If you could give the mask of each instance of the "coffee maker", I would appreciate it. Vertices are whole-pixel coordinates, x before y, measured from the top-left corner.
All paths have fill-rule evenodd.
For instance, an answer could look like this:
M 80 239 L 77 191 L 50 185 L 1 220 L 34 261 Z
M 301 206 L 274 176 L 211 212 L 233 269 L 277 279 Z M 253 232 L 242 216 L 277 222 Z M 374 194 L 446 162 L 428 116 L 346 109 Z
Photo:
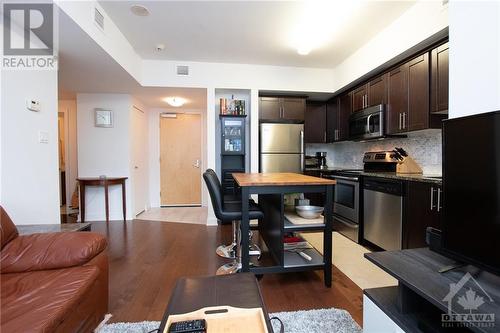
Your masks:
M 315 155 L 318 162 L 318 168 L 322 169 L 326 169 L 328 168 L 326 159 L 327 153 L 328 152 L 316 152 L 316 155 Z

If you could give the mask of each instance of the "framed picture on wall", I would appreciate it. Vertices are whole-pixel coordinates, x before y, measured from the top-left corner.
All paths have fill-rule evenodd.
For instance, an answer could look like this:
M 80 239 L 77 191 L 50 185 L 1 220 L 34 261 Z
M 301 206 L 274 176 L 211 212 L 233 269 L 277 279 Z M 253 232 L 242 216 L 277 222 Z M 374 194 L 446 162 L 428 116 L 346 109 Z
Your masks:
M 99 108 L 95 108 L 97 109 L 94 109 L 95 115 L 95 127 L 102 127 L 109 128 L 113 127 L 113 111 Z

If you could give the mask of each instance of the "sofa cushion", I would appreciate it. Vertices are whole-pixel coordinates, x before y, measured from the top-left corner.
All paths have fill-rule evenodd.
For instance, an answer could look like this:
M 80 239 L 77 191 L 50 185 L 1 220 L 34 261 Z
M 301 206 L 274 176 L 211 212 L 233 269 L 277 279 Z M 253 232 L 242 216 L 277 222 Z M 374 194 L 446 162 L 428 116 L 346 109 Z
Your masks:
M 14 273 L 28 271 L 55 269 L 83 265 L 103 251 L 107 245 L 106 238 L 100 234 L 88 232 L 62 232 L 58 233 L 51 233 L 35 234 L 19 236 L 7 244 L 0 252 L 0 269 L 2 274 L 7 273 Z
M 31 332 L 53 332 L 77 305 L 83 301 L 85 295 L 90 289 L 98 277 L 99 269 L 94 266 L 82 266 L 55 270 L 38 271 L 23 273 L 2 274 L 1 295 L 1 327 L 3 332 L 20 332 L 29 327 Z
M 7 213 L 3 208 L 4 207 L 0 206 L 0 249 L 1 249 L 10 241 L 18 236 L 18 232 L 16 227 L 15 225 Z

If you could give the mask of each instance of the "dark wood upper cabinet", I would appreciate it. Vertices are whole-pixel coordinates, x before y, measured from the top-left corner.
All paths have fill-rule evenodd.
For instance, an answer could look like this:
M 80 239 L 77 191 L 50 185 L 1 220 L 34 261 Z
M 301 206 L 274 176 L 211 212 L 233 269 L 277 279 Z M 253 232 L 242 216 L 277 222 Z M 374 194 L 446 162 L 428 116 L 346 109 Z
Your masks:
M 387 104 L 387 79 L 388 73 L 386 73 L 370 81 L 367 85 L 367 107 L 382 104 Z
M 426 53 L 408 62 L 408 112 L 403 114 L 403 129 L 406 131 L 415 131 L 429 128 L 429 54 Z
M 448 113 L 449 89 L 449 43 L 439 46 L 431 51 L 431 107 L 430 112 L 436 114 L 444 114 Z
M 259 97 L 259 120 L 281 120 L 300 121 L 304 121 L 306 106 L 306 102 L 305 98 L 297 97 Z
M 282 118 L 288 120 L 303 121 L 305 116 L 306 106 L 306 102 L 305 98 L 301 98 L 283 97 L 282 100 Z
M 349 139 L 349 117 L 352 112 L 352 95 L 348 93 L 338 96 L 338 124 L 339 122 L 338 129 L 338 136 L 337 134 L 338 139 L 335 141 L 341 141 Z
M 360 110 L 366 107 L 367 93 L 367 86 L 366 84 L 357 88 L 352 91 L 352 112 L 355 112 Z
M 266 119 L 270 120 L 275 119 L 281 119 L 281 103 L 280 98 L 276 97 L 259 97 L 259 117 L 261 120 Z
M 388 98 L 386 110 L 386 132 L 389 134 L 396 134 L 404 131 L 402 124 L 403 113 L 408 111 L 408 103 L 407 66 L 404 64 L 388 73 L 387 81 L 388 91 Z
M 407 194 L 405 198 L 405 217 L 403 225 L 403 248 L 409 249 L 414 248 L 426 247 L 425 236 L 427 227 L 433 227 L 439 229 L 442 227 L 441 222 L 442 200 L 443 193 L 440 186 L 433 184 L 421 182 L 408 182 L 407 190 Z
M 339 97 L 328 100 L 327 107 L 327 111 L 326 109 L 327 115 L 326 117 L 327 121 L 327 127 L 326 131 L 327 135 L 327 142 L 334 142 L 338 140 L 339 126 Z
M 304 143 L 327 143 L 327 107 L 326 103 L 307 103 L 306 108 L 304 126 Z

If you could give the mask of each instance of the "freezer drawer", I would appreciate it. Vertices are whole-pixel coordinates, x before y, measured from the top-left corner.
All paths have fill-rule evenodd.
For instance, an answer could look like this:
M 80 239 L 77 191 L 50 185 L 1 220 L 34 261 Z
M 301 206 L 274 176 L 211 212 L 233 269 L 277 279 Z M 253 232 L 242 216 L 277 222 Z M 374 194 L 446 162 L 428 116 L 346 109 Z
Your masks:
M 363 238 L 385 250 L 401 250 L 402 246 L 402 213 L 403 197 L 398 195 L 364 189 L 364 211 Z
M 303 136 L 304 124 L 284 124 L 264 123 L 260 125 L 260 153 L 303 153 Z
M 302 168 L 303 154 L 260 154 L 260 172 L 283 172 L 302 173 Z

